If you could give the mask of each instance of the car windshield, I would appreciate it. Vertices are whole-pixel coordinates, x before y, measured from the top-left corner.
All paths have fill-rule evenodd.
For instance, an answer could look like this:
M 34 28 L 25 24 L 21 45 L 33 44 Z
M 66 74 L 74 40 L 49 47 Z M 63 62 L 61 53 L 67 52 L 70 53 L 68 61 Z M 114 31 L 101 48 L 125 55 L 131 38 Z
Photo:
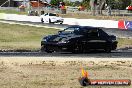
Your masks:
M 49 12 L 49 16 L 56 16 L 56 14 L 50 13 Z
M 65 30 L 60 33 L 65 34 L 74 33 L 74 31 L 79 31 L 79 28 L 77 27 L 70 27 L 65 29 L 63 29 Z

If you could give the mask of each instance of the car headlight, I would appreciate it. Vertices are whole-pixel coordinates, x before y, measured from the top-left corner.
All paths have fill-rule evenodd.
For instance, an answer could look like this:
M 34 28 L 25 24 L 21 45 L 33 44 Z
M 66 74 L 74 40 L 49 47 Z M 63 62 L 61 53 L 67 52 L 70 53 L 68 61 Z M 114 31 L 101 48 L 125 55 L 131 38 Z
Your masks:
M 46 39 L 41 40 L 45 42 L 48 40 Z
M 59 43 L 69 43 L 69 41 L 67 40 L 63 40 L 61 41 L 57 42 Z

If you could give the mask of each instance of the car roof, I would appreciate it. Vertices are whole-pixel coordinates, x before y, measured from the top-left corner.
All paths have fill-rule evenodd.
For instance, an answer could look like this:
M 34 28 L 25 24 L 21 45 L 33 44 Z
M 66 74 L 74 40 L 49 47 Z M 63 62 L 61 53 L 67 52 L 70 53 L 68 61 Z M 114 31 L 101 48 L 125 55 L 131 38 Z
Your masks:
M 68 27 L 70 27 L 83 29 L 85 28 L 88 29 L 98 29 L 98 27 L 85 26 L 75 25 L 71 26 Z

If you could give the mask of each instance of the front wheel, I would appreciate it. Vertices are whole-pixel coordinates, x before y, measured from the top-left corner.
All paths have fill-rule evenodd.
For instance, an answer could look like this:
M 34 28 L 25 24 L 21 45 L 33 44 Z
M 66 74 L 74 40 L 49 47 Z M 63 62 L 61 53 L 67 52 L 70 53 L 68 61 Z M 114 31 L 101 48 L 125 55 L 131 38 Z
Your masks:
M 45 47 L 45 52 L 50 53 L 52 53 L 54 51 L 46 48 Z
M 50 53 L 52 53 L 54 51 L 46 50 L 45 51 L 45 52 Z
M 62 24 L 63 24 L 63 22 L 59 23 Z
M 41 52 L 43 52 L 52 53 L 53 51 L 46 48 L 41 47 Z

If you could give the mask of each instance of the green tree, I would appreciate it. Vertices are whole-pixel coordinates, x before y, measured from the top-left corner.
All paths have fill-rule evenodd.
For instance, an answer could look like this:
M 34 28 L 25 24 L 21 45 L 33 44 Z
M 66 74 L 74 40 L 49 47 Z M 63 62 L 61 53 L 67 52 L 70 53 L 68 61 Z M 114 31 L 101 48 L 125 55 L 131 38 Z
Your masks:
M 64 0 L 65 5 L 68 6 L 72 6 L 72 3 L 68 0 Z
M 132 7 L 132 0 L 131 0 L 131 4 L 130 4 Z
M 90 9 L 90 0 L 84 0 L 80 3 L 87 9 Z
M 126 9 L 127 6 L 131 4 L 131 0 L 107 0 L 107 4 L 111 6 L 112 9 L 118 9 L 122 10 Z
M 59 2 L 63 2 L 63 0 L 51 0 L 50 4 L 53 5 L 58 6 L 59 4 Z

